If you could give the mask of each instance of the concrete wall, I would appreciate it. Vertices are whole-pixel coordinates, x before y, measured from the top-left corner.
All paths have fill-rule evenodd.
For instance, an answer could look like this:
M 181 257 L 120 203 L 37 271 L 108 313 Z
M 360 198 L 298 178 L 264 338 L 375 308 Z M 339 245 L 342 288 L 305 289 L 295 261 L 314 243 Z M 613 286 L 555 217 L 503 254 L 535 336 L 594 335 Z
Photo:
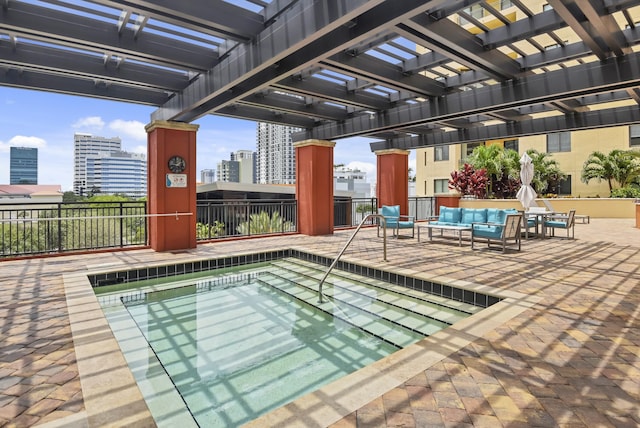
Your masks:
M 567 212 L 572 209 L 576 209 L 576 214 L 583 215 L 588 215 L 593 218 L 636 218 L 636 207 L 635 200 L 631 198 L 554 198 L 549 200 L 555 211 L 560 212 Z M 517 199 L 460 199 L 459 204 L 460 207 L 474 208 L 513 208 L 523 210 L 522 206 Z M 539 206 L 544 206 L 541 199 L 535 200 Z

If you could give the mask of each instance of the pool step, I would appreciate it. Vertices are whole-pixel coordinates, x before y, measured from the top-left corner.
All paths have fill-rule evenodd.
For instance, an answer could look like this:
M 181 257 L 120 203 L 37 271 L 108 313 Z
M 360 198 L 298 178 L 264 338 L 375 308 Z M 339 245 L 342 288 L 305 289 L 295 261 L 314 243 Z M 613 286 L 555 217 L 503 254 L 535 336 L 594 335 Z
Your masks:
M 330 314 L 335 318 L 358 328 L 398 348 L 405 347 L 423 338 L 426 334 L 411 329 L 365 310 L 341 301 L 328 301 L 318 306 L 317 292 L 292 279 L 281 276 L 271 271 L 259 277 L 260 282 L 316 307 Z
M 330 295 L 338 289 L 337 293 L 357 293 L 365 296 L 374 294 L 377 300 L 391 306 L 440 321 L 450 325 L 467 317 L 468 313 L 426 300 L 422 298 L 391 289 L 373 286 L 367 282 L 355 280 L 351 278 L 344 278 L 338 275 L 331 274 L 324 283 L 323 294 Z M 276 262 L 273 265 L 305 277 L 304 283 L 307 284 L 317 292 L 319 283 L 324 273 L 312 267 L 301 265 L 292 266 L 288 263 Z
M 368 277 L 354 273 L 337 269 L 334 269 L 330 275 L 348 279 L 371 286 L 400 293 L 404 296 L 408 295 L 418 300 L 435 304 L 444 307 L 471 314 L 477 313 L 483 309 L 482 307 L 454 300 L 424 292 L 407 287 Z M 305 266 L 317 270 L 318 264 L 295 258 L 286 258 L 287 263 Z M 323 267 L 322 273 L 326 273 L 326 267 Z
M 450 325 L 451 324 L 438 319 L 436 313 L 431 313 L 437 317 L 430 317 L 402 306 L 390 304 L 380 299 L 381 295 L 374 290 L 369 290 L 369 294 L 360 286 L 358 291 L 352 290 L 352 284 L 345 284 L 341 287 L 327 287 L 325 296 L 340 305 L 345 305 L 365 311 L 376 317 L 383 318 L 398 325 L 426 336 L 430 335 Z M 306 287 L 314 293 L 317 302 L 317 291 L 318 281 L 314 278 L 287 271 L 283 276 L 301 286 Z

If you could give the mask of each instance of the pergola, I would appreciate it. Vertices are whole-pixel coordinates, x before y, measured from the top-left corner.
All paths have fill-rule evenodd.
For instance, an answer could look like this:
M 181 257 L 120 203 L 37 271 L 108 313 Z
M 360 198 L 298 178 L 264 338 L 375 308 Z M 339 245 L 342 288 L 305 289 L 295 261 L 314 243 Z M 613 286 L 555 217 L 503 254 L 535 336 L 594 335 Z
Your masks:
M 400 204 L 403 215 L 407 209 L 407 150 L 421 147 L 640 123 L 640 0 L 480 0 L 268 0 L 133 1 L 129 0 L 0 0 L 0 85 L 42 90 L 156 106 L 149 127 L 149 198 L 151 215 L 165 215 L 179 205 L 195 212 L 195 169 L 188 170 L 180 182 L 188 189 L 183 195 L 163 184 L 168 160 L 183 156 L 182 165 L 195 165 L 195 120 L 208 114 L 295 126 L 304 130 L 296 134 L 297 194 L 301 233 L 315 235 L 333 232 L 333 206 L 331 173 L 334 141 L 359 135 L 374 138 L 370 148 L 378 155 L 378 204 Z M 183 228 L 150 222 L 152 247 L 158 249 L 195 247 L 195 220 Z M 190 242 L 177 242 L 184 236 L 192 236 Z
M 151 119 L 188 122 L 209 114 L 290 125 L 306 129 L 294 139 L 334 140 L 354 136 L 368 136 L 380 140 L 371 144 L 372 150 L 396 148 L 402 149 L 634 123 L 640 121 L 640 31 L 636 24 L 640 16 L 640 1 L 551 0 L 547 2 L 521 0 L 481 1 L 367 0 L 202 0 L 198 1 L 56 0 L 30 1 L 2 0 L 0 14 L 0 84 L 158 106 Z

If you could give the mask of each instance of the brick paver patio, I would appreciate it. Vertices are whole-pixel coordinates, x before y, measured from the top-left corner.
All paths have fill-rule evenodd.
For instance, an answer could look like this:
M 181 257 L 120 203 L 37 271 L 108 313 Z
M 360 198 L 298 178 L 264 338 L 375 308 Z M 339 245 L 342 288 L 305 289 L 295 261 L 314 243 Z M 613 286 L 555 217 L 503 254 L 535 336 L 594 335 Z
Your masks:
M 453 427 L 525 427 L 532 426 L 613 427 L 640 426 L 640 231 L 631 219 L 592 219 L 591 224 L 576 224 L 576 239 L 525 240 L 521 252 L 472 251 L 467 244 L 458 248 L 457 239 L 418 243 L 416 239 L 389 240 L 387 262 L 382 261 L 380 240 L 372 229 L 364 230 L 343 257 L 352 261 L 389 269 L 434 274 L 540 297 L 541 301 L 430 367 L 415 367 L 416 374 L 355 411 L 348 412 L 327 425 L 342 427 L 448 426 Z M 123 266 L 217 257 L 259 250 L 293 247 L 324 255 L 335 255 L 349 236 L 343 231 L 333 235 L 318 237 L 294 236 L 205 244 L 195 250 L 175 253 L 156 253 L 145 250 L 0 262 L 0 426 L 30 426 L 47 423 L 51 426 L 86 425 L 85 407 L 61 274 L 93 269 L 97 266 Z M 293 418 L 288 425 L 303 426 Z

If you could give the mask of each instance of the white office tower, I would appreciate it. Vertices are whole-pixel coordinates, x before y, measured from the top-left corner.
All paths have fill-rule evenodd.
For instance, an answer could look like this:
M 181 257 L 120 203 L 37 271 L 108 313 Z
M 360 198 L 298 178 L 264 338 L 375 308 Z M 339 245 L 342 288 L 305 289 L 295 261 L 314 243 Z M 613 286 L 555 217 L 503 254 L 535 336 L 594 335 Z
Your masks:
M 334 167 L 333 177 L 334 179 L 334 188 L 335 190 L 352 192 L 356 198 L 367 198 L 371 197 L 371 184 L 366 181 L 367 177 L 367 173 L 356 169 L 345 168 L 344 166 Z
M 257 179 L 259 184 L 295 184 L 295 153 L 291 136 L 294 133 L 302 131 L 302 129 L 288 126 L 266 123 L 257 123 Z
M 94 194 L 98 193 L 103 194 L 119 194 L 137 198 L 146 196 L 147 192 L 147 163 L 145 154 L 117 151 L 119 152 L 105 152 L 87 156 L 86 161 L 86 178 L 87 192 Z
M 73 190 L 76 195 L 85 195 L 89 192 L 86 181 L 86 160 L 88 156 L 94 156 L 100 153 L 111 153 L 121 151 L 121 139 L 117 137 L 111 138 L 100 137 L 89 134 L 76 133 L 74 136 L 74 175 Z
M 205 169 L 201 170 L 201 180 L 200 180 L 202 184 L 210 184 L 214 183 L 216 179 L 215 172 L 213 169 Z

